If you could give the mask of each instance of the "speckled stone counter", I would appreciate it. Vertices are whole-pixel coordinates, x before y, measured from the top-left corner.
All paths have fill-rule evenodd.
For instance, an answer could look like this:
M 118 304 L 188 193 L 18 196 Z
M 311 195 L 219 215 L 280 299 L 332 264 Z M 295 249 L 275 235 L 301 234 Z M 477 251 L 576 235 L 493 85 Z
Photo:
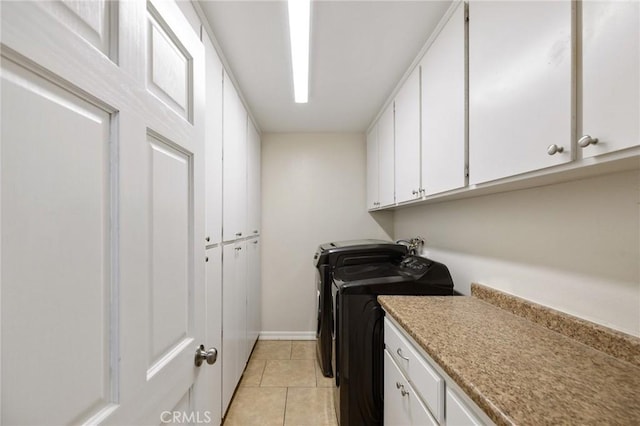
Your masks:
M 495 423 L 502 425 L 557 425 L 561 424 L 590 425 L 640 425 L 640 367 L 624 360 L 623 356 L 615 357 L 530 320 L 475 297 L 378 296 L 382 306 Z M 640 340 L 629 336 L 632 347 Z

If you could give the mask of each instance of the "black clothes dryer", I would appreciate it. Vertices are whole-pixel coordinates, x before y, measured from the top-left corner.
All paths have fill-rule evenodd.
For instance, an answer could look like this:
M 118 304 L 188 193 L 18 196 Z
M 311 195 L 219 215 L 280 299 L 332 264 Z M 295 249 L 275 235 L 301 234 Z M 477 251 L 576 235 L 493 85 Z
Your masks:
M 450 274 L 445 265 L 422 257 L 408 256 L 401 261 L 378 264 L 346 266 L 335 270 L 332 291 L 332 297 L 335 308 L 334 314 L 334 339 L 332 362 L 335 379 L 334 402 L 339 426 L 358 425 L 383 425 L 383 392 L 384 362 L 383 358 L 384 342 L 383 311 L 377 300 L 377 295 L 431 295 L 450 296 L 456 294 Z
M 317 303 L 317 346 L 316 350 L 318 361 L 324 376 L 329 377 L 333 376 L 331 365 L 333 323 L 333 313 L 331 295 L 332 272 L 339 267 L 388 262 L 398 260 L 407 254 L 408 247 L 404 245 L 382 240 L 366 239 L 326 243 L 319 246 L 314 256 L 314 265 L 316 269 Z

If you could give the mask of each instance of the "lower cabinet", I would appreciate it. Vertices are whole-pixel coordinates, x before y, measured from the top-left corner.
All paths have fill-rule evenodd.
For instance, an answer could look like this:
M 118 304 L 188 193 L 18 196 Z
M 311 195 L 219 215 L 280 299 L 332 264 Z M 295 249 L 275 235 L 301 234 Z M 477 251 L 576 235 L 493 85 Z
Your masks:
M 238 241 L 223 247 L 222 319 L 222 412 L 226 411 L 239 381 L 247 361 L 248 355 L 246 340 L 246 241 Z
M 260 238 L 252 238 L 247 241 L 247 281 L 246 324 L 247 322 L 246 335 L 247 354 L 249 356 L 258 338 L 261 327 L 261 285 L 260 262 Z
M 491 421 L 467 396 L 462 396 L 456 384 L 429 358 L 412 342 L 408 334 L 386 317 L 384 321 L 385 336 L 384 373 L 384 425 L 444 425 L 448 426 L 493 425 Z
M 385 350 L 384 365 L 384 424 L 387 426 L 405 426 L 410 425 L 423 426 L 432 425 L 437 426 L 438 422 L 433 418 L 413 387 L 405 377 L 387 350 Z
M 222 413 L 226 412 L 234 392 L 240 380 L 252 350 L 258 338 L 261 327 L 261 287 L 260 264 L 260 241 L 258 237 L 245 240 L 240 240 L 224 245 L 222 249 L 222 380 Z

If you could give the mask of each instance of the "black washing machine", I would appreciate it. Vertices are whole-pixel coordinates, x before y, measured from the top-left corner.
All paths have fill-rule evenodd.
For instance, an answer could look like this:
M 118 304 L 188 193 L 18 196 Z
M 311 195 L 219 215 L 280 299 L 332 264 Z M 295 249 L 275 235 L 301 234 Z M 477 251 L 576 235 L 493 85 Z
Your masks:
M 427 295 L 450 296 L 456 294 L 451 276 L 445 265 L 419 256 L 407 256 L 402 261 L 379 264 L 344 266 L 335 270 L 333 275 L 332 298 L 335 309 L 334 314 L 334 341 L 332 357 L 332 365 L 335 377 L 334 403 L 338 420 L 339 426 L 358 425 L 383 425 L 383 391 L 384 363 L 383 359 L 384 341 L 383 311 L 377 300 L 377 295 Z
M 319 246 L 314 256 L 314 265 L 316 269 L 317 303 L 317 357 L 323 376 L 332 377 L 333 373 L 331 365 L 333 322 L 333 314 L 331 292 L 331 287 L 333 271 L 339 267 L 388 262 L 398 260 L 407 254 L 408 247 L 404 245 L 382 240 L 366 239 L 326 243 Z

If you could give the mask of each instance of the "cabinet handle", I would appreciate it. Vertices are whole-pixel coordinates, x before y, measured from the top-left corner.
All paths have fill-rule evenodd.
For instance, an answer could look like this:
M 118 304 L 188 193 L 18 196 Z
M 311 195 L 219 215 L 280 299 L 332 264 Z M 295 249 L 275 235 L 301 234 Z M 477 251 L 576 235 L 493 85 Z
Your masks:
M 259 231 L 257 230 L 253 230 L 253 234 L 258 234 Z
M 593 138 L 589 135 L 583 135 L 578 141 L 578 145 L 583 148 L 584 148 L 590 145 L 594 145 L 598 143 L 598 138 Z
M 255 240 L 251 243 L 255 245 L 256 244 L 258 244 L 258 242 L 259 241 Z
M 409 392 L 405 390 L 404 385 L 399 382 L 396 382 L 396 388 L 400 390 L 401 394 L 403 397 L 409 394 Z
M 239 237 L 242 236 L 242 232 L 237 232 L 239 233 L 235 233 L 235 236 Z
M 235 247 L 235 250 L 238 251 L 242 250 L 242 247 Z
M 396 351 L 399 356 L 403 359 L 407 361 L 411 360 L 407 357 L 403 356 L 401 348 L 398 348 L 397 351 Z
M 557 146 L 556 144 L 552 144 L 548 146 L 547 151 L 548 155 L 553 155 L 557 153 L 562 153 L 564 150 L 565 149 L 561 146 Z
M 208 242 L 210 241 L 210 237 L 206 237 L 205 239 L 207 243 Z
M 417 190 L 413 190 L 412 193 L 414 196 L 419 194 L 419 191 Z
M 207 257 L 205 257 L 205 262 L 208 262 L 209 260 L 209 258 Z

